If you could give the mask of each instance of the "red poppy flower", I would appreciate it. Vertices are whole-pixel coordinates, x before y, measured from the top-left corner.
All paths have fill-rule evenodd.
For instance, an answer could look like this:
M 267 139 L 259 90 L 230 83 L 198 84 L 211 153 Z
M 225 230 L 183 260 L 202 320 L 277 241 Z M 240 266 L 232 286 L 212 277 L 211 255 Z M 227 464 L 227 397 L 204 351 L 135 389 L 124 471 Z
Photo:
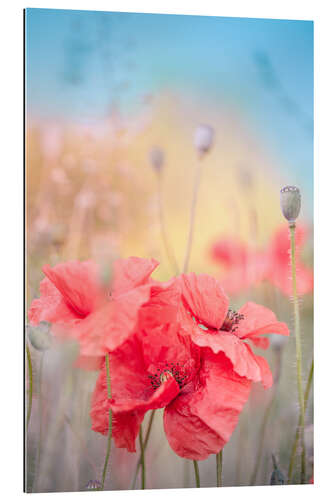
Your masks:
M 236 312 L 229 309 L 229 300 L 219 282 L 212 277 L 205 275 L 196 275 L 192 273 L 181 277 L 184 306 L 190 313 L 183 324 L 190 335 L 192 340 L 197 346 L 210 348 L 216 354 L 223 352 L 231 362 L 234 370 L 237 374 L 254 382 L 261 381 L 265 387 L 270 387 L 272 383 L 272 375 L 267 362 L 263 357 L 254 354 L 247 341 L 250 341 L 257 346 L 266 349 L 269 345 L 269 340 L 261 335 L 273 333 L 284 335 L 289 335 L 289 329 L 285 323 L 278 322 L 274 313 L 266 307 L 251 302 L 247 303 Z
M 108 431 L 108 409 L 113 409 L 113 436 L 116 445 L 135 452 L 135 440 L 145 413 L 150 409 L 165 408 L 164 425 L 166 436 L 172 449 L 180 456 L 190 459 L 203 460 L 210 454 L 219 452 L 232 435 L 243 407 L 248 398 L 252 382 L 261 380 L 266 387 L 272 384 L 270 371 L 265 359 L 254 355 L 243 339 L 250 338 L 261 344 L 259 335 L 270 332 L 289 334 L 286 325 L 277 322 L 273 313 L 258 306 L 253 316 L 254 308 L 244 308 L 246 316 L 246 326 L 240 338 L 235 335 L 234 328 L 236 321 L 228 316 L 228 300 L 218 282 L 212 278 L 189 275 L 173 281 L 161 291 L 157 289 L 153 298 L 140 309 L 140 330 L 118 349 L 110 353 L 110 363 L 112 399 L 108 399 L 105 368 L 101 370 L 93 396 L 91 414 L 93 430 L 106 435 Z M 228 338 L 224 347 L 201 343 L 201 332 L 207 337 L 219 338 L 216 325 L 221 326 L 220 321 L 229 327 L 222 333 Z M 181 302 L 181 292 L 184 292 L 184 308 Z M 160 312 L 163 318 L 160 324 Z M 195 323 L 191 316 L 197 318 Z M 235 336 L 235 342 L 230 341 Z
M 100 366 L 101 356 L 120 345 L 134 329 L 139 309 L 150 297 L 151 280 L 150 275 L 159 263 L 153 259 L 141 259 L 134 256 L 127 259 L 120 259 L 114 262 L 113 269 L 113 279 L 105 286 L 102 282 L 97 264 L 91 261 L 82 262 L 76 261 L 58 264 L 54 267 L 44 266 L 43 271 L 46 276 L 40 284 L 41 297 L 33 301 L 28 312 L 28 316 L 31 324 L 35 325 L 42 321 L 46 321 L 52 324 L 52 331 L 56 336 L 73 338 L 79 340 L 80 354 L 77 364 L 85 368 L 96 368 Z
M 165 408 L 164 425 L 166 436 L 172 449 L 181 457 L 200 460 L 207 458 L 209 454 L 218 452 L 229 439 L 237 423 L 239 414 L 249 395 L 251 382 L 235 373 L 230 362 L 223 354 L 215 355 L 207 349 L 201 350 L 191 342 L 190 337 L 179 333 L 179 329 L 175 323 L 164 327 L 157 328 L 146 337 L 133 336 L 118 349 L 110 354 L 110 363 L 112 398 L 108 400 L 105 368 L 101 370 L 92 399 L 91 417 L 93 430 L 108 435 L 108 409 L 112 408 L 113 416 L 112 433 L 116 446 L 126 448 L 131 452 L 136 451 L 135 442 L 142 421 L 146 412 L 153 409 Z
M 250 250 L 246 245 L 239 241 L 226 238 L 220 240 L 211 248 L 211 255 L 213 259 L 223 265 L 225 271 L 222 277 L 221 281 L 225 290 L 231 294 L 236 294 L 258 284 L 264 280 L 268 280 L 282 292 L 286 295 L 291 295 L 290 248 L 289 230 L 287 226 L 283 224 L 275 233 L 270 243 L 265 251 L 258 251 Z M 305 267 L 302 263 L 300 257 L 301 250 L 305 243 L 306 239 L 306 231 L 305 226 L 299 224 L 296 228 L 296 249 L 297 283 L 298 294 L 301 295 L 311 292 L 313 288 L 313 274 L 311 269 Z

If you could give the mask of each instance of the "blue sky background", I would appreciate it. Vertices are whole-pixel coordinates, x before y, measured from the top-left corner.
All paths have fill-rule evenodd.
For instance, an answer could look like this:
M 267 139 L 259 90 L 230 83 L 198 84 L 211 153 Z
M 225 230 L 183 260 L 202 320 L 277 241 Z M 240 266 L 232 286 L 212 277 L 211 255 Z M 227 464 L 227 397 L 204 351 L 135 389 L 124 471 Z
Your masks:
M 45 117 L 61 116 L 73 120 L 103 117 L 113 104 L 127 114 L 139 109 L 145 96 L 166 91 L 190 96 L 195 101 L 206 102 L 218 109 L 226 104 L 234 109 L 265 143 L 266 147 L 289 167 L 303 177 L 311 196 L 313 181 L 313 23 L 309 21 L 297 21 L 116 13 L 38 9 L 27 9 L 26 19 L 27 103 L 29 115 Z

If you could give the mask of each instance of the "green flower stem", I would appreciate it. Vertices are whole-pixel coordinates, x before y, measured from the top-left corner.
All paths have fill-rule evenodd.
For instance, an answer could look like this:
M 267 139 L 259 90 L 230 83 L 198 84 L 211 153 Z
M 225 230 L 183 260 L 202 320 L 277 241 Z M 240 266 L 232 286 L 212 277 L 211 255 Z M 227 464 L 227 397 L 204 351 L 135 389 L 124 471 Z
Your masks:
M 177 261 L 172 248 L 169 242 L 166 229 L 164 215 L 162 197 L 162 172 L 157 170 L 158 194 L 158 199 L 159 217 L 161 233 L 162 238 L 166 253 L 171 266 L 175 273 L 177 274 L 179 273 L 179 269 Z
M 299 302 L 297 292 L 296 269 L 295 246 L 295 231 L 296 227 L 295 223 L 289 223 L 291 246 L 291 260 L 292 282 L 292 288 L 294 312 L 295 337 L 296 341 L 296 354 L 297 376 L 298 395 L 300 411 L 299 424 L 299 428 L 302 451 L 301 458 L 301 484 L 305 483 L 306 467 L 306 461 L 304 439 L 305 410 L 304 403 L 304 397 L 302 381 L 302 348 L 301 343 L 300 320 Z
M 152 425 L 154 418 L 156 410 L 152 410 L 148 424 L 147 430 L 146 433 L 143 444 L 143 445 L 144 452 L 147 446 L 149 438 L 151 431 Z M 131 488 L 134 489 L 136 482 L 137 477 L 142 463 L 141 454 L 140 452 L 140 457 L 137 463 L 137 464 L 134 477 L 132 483 Z
M 256 460 L 252 475 L 250 481 L 251 486 L 255 485 L 264 447 L 264 445 L 266 430 L 270 415 L 275 402 L 275 396 L 277 391 L 279 378 L 280 379 L 282 355 L 280 348 L 276 353 L 276 366 L 274 380 L 274 387 L 272 392 L 271 397 L 266 408 L 259 433 L 260 439 L 258 448 L 257 453 Z
M 300 417 L 299 415 L 298 425 L 297 427 L 293 444 L 288 473 L 288 484 L 291 484 L 294 464 L 299 440 L 300 436 Z M 312 362 L 309 373 L 306 388 L 304 395 L 304 407 L 306 412 L 308 401 L 309 395 L 312 383 L 313 376 L 314 364 L 313 359 Z
M 109 460 L 111 448 L 112 430 L 112 411 L 110 407 L 109 412 L 109 416 L 108 435 L 107 448 L 104 466 L 102 475 L 101 488 L 99 489 L 103 490 L 104 488 L 105 479 Z M 111 399 L 112 395 L 111 394 L 111 388 L 110 371 L 109 354 L 106 354 L 105 359 L 106 368 L 107 382 L 107 393 L 108 399 Z
M 195 476 L 196 487 L 199 488 L 200 488 L 200 482 L 199 469 L 198 464 L 196 460 L 193 460 L 193 461 Z
M 195 217 L 197 201 L 201 175 L 202 165 L 202 160 L 201 156 L 199 156 L 196 167 L 194 184 L 192 201 L 191 208 L 190 219 L 190 223 L 187 244 L 186 252 L 184 260 L 183 269 L 183 273 L 187 273 L 189 263 L 192 245 L 193 238 Z
M 139 439 L 140 443 L 141 455 L 141 489 L 145 489 L 145 463 L 144 444 L 142 429 L 142 426 L 140 426 Z
M 30 420 L 32 408 L 32 402 L 33 382 L 32 364 L 30 351 L 27 341 L 26 343 L 26 354 L 27 358 L 28 374 L 29 381 L 28 400 L 28 406 L 26 418 L 26 431 L 28 431 L 28 428 Z
M 216 465 L 217 483 L 217 487 L 222 487 L 222 471 L 223 453 L 223 449 L 218 453 L 216 455 Z

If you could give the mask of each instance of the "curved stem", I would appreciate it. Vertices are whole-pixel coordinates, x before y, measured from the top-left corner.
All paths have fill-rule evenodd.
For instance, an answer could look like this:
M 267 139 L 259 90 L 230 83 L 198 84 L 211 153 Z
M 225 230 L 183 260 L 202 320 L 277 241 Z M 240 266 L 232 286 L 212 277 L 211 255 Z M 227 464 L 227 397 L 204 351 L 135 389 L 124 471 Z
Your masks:
M 190 257 L 194 230 L 194 226 L 196 209 L 198 193 L 200 182 L 202 165 L 201 158 L 199 156 L 196 167 L 194 184 L 192 202 L 191 206 L 190 221 L 189 231 L 188 236 L 186 252 L 184 260 L 183 269 L 183 273 L 187 273 Z
M 178 264 L 171 246 L 168 239 L 165 223 L 162 198 L 162 175 L 161 171 L 157 171 L 158 193 L 159 220 L 160 222 L 161 235 L 166 253 L 171 266 L 176 274 L 180 273 L 179 270 Z
M 193 460 L 193 461 L 195 476 L 196 487 L 199 488 L 200 488 L 200 482 L 199 469 L 198 464 L 196 460 Z
M 28 428 L 30 420 L 32 408 L 32 402 L 33 382 L 32 364 L 30 351 L 27 341 L 26 343 L 26 353 L 27 357 L 28 375 L 29 381 L 28 402 L 28 406 L 26 418 L 26 431 L 28 431 Z
M 102 476 L 101 487 L 100 489 L 103 490 L 104 488 L 105 479 L 109 460 L 111 448 L 112 432 L 112 411 L 110 407 L 109 412 L 109 417 L 108 434 L 107 449 Z M 109 354 L 106 354 L 105 359 L 106 370 L 107 382 L 107 391 L 108 399 L 111 399 L 111 390 L 110 371 L 109 358 Z
M 298 424 L 293 444 L 288 473 L 288 484 L 291 484 L 292 478 L 293 469 L 298 445 L 300 434 L 300 415 L 299 417 Z M 306 412 L 309 395 L 312 383 L 314 366 L 314 362 L 312 359 L 312 362 L 309 373 L 306 388 L 304 395 L 304 406 Z
M 142 426 L 140 426 L 139 439 L 140 443 L 141 455 L 141 489 L 145 489 L 145 461 L 144 448 L 144 444 L 142 432 Z
M 295 245 L 295 231 L 296 227 L 295 223 L 289 223 L 291 247 L 291 260 L 292 282 L 293 301 L 294 311 L 295 332 L 296 346 L 297 383 L 298 389 L 298 396 L 300 409 L 299 426 L 302 451 L 301 458 L 301 484 L 305 483 L 306 467 L 306 461 L 304 439 L 305 410 L 304 403 L 304 396 L 302 382 L 302 348 L 301 343 L 300 320 L 299 304 L 297 291 L 296 270 Z
M 223 449 L 218 453 L 216 455 L 216 465 L 217 483 L 217 487 L 222 487 L 222 472 L 223 454 Z
M 152 410 L 148 424 L 148 425 L 143 445 L 144 446 L 144 450 L 146 449 L 151 431 L 152 425 L 154 418 L 156 410 Z M 140 452 L 140 457 L 137 463 L 137 464 L 134 477 L 132 483 L 131 488 L 134 489 L 136 481 L 142 462 L 141 458 L 141 454 Z

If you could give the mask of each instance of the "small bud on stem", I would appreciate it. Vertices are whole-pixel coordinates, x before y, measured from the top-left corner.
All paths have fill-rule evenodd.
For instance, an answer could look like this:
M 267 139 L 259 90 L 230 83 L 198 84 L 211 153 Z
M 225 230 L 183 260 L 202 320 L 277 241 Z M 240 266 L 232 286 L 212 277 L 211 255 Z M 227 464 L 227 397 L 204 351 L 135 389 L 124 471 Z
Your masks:
M 162 170 L 164 163 L 164 154 L 163 150 L 157 147 L 153 147 L 150 152 L 149 154 L 149 158 L 152 165 L 154 169 L 158 172 Z
M 48 350 L 50 348 L 52 339 L 50 332 L 50 324 L 45 321 L 41 321 L 38 325 L 34 326 L 30 325 L 27 325 L 27 334 L 32 346 L 37 350 L 42 351 Z
M 194 140 L 194 145 L 197 150 L 200 156 L 208 152 L 211 148 L 213 142 L 214 136 L 214 130 L 211 126 L 207 125 L 200 125 L 195 129 Z
M 286 186 L 280 190 L 280 204 L 283 215 L 288 220 L 289 224 L 294 224 L 300 212 L 301 204 L 301 197 L 300 190 L 295 186 Z

